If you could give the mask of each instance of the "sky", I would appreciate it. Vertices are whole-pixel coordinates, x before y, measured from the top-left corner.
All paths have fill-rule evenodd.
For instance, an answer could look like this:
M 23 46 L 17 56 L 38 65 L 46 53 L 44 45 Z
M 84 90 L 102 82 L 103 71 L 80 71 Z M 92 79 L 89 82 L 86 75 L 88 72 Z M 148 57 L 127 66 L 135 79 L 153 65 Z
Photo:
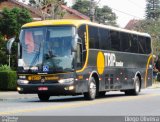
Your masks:
M 123 28 L 124 26 L 125 28 L 126 24 L 130 21 L 128 20 L 135 19 L 144 19 L 145 15 L 145 8 L 146 2 L 145 2 L 146 0 L 93 0 L 98 2 L 97 3 L 99 2 L 97 1 L 100 1 L 98 5 L 101 7 L 105 5 L 110 6 L 108 7 L 112 8 L 113 12 L 115 12 L 118 18 L 117 17 L 117 22 L 119 26 Z M 66 0 L 69 4 L 69 6 L 72 0 Z
M 117 19 L 117 23 L 121 28 L 125 27 L 128 22 L 132 19 L 144 19 L 145 15 L 145 7 L 146 3 L 145 1 L 147 0 L 94 0 L 98 2 L 99 1 L 100 1 L 98 5 L 102 7 L 102 6 L 106 5 L 110 7 L 113 11 L 114 12 L 115 12 L 118 18 Z M 71 4 L 71 1 L 73 0 L 66 0 L 66 1 L 70 7 Z M 26 0 L 27 3 L 28 0 Z M 21 1 L 23 0 L 18 0 Z
M 100 1 L 99 5 L 102 6 L 106 5 L 110 7 L 115 12 L 118 17 L 117 22 L 120 27 L 124 27 L 129 21 L 129 20 L 134 19 L 144 19 L 145 17 L 145 12 L 146 0 L 100 0 Z

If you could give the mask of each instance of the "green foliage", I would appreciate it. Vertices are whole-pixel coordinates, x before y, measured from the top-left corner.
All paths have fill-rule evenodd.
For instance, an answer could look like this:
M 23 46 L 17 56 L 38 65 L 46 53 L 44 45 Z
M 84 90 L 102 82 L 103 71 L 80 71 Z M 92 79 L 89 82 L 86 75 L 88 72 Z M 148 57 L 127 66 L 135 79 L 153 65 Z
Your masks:
M 0 33 L 0 65 L 7 64 L 8 64 L 8 59 L 7 54 L 6 51 L 7 53 L 6 44 L 8 42 L 4 41 L 4 40 L 2 35 Z
M 2 12 L 1 11 L 0 22 L 0 33 L 1 31 L 0 36 L 0 65 L 8 64 L 8 58 L 7 51 L 6 47 L 7 41 L 4 40 L 4 37 L 10 38 L 14 36 L 17 36 L 17 38 L 20 31 L 22 25 L 28 22 L 30 22 L 32 21 L 31 17 L 29 13 L 26 9 L 15 8 L 11 9 L 4 8 Z M 13 43 L 12 49 L 11 62 L 12 69 L 14 66 L 14 70 L 16 66 L 17 57 L 16 59 L 17 51 L 17 44 L 15 43 Z
M 147 1 L 146 8 L 146 18 L 149 19 L 158 20 L 158 19 L 160 16 L 160 0 L 147 0 L 146 3 Z
M 0 19 L 0 31 L 3 36 L 6 35 L 8 37 L 12 37 L 16 35 L 18 35 L 19 32 L 22 25 L 28 22 L 31 22 L 32 21 L 31 17 L 29 13 L 26 9 L 15 8 L 11 9 L 4 8 L 1 14 Z
M 85 15 L 89 16 L 89 13 L 90 1 L 80 1 L 82 0 L 78 1 L 77 0 L 76 4 L 73 5 L 72 8 L 84 14 Z
M 109 25 L 117 26 L 116 21 L 117 18 L 116 15 L 112 10 L 112 9 L 107 6 L 104 6 L 101 8 L 97 6 L 95 8 L 95 16 L 94 14 L 95 21 L 98 21 L 96 22 L 101 23 Z M 89 9 L 90 5 L 90 1 L 79 1 L 77 2 L 76 3 L 76 4 L 72 6 L 72 8 L 88 16 L 90 16 L 90 10 L 89 12 L 90 7 Z
M 11 68 L 7 65 L 1 65 L 0 67 L 0 71 L 11 71 Z
M 4 90 L 2 91 L 7 90 L 16 90 L 16 84 L 17 76 L 15 71 L 0 71 L 0 91 Z
M 107 6 L 103 6 L 102 8 L 98 8 L 97 6 L 96 13 L 96 19 L 95 17 L 96 21 L 99 21 L 97 22 L 105 24 L 110 25 L 115 25 L 113 26 L 117 25 L 116 22 L 116 17 L 117 19 L 116 15 L 112 10 L 112 9 Z

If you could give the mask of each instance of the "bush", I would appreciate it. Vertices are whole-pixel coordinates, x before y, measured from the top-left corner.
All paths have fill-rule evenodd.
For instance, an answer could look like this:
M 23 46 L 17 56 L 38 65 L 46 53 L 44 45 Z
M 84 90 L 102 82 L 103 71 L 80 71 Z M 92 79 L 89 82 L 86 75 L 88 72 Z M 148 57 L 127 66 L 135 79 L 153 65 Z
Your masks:
M 0 71 L 0 91 L 4 90 L 2 91 L 11 90 L 16 90 L 16 82 L 17 78 L 16 71 Z
M 11 71 L 11 68 L 7 65 L 1 65 L 0 67 L 0 71 Z

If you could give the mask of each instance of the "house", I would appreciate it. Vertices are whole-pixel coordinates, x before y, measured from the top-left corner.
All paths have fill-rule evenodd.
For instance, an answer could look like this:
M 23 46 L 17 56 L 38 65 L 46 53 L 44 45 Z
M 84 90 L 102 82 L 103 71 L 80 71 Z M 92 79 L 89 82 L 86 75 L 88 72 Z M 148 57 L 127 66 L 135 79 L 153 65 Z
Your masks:
M 63 18 L 66 19 L 80 19 L 89 20 L 91 19 L 87 16 L 81 13 L 74 9 L 68 7 L 64 5 L 61 5 L 61 8 L 66 11 L 66 13 Z
M 132 30 L 134 30 L 135 27 L 139 26 L 141 21 L 139 20 L 133 19 L 129 21 L 125 27 L 125 29 Z
M 66 6 L 67 5 L 60 5 L 59 7 L 59 11 L 60 10 L 64 12 L 64 16 L 63 14 L 62 18 L 58 17 L 61 19 L 80 19 L 89 20 L 91 19 L 87 16 L 83 14 L 76 10 Z M 47 12 L 51 9 L 52 5 L 50 4 L 48 5 L 47 6 L 42 8 L 43 11 L 47 13 L 49 13 Z
M 15 0 L 2 0 L 4 1 L 0 2 L 0 12 L 1 10 L 2 12 L 3 8 L 12 8 L 16 7 L 23 8 L 27 9 L 30 13 L 34 21 L 39 20 L 43 20 L 45 18 L 50 18 L 51 16 L 51 15 L 47 13 L 48 9 L 50 9 L 51 5 L 46 6 L 48 7 L 43 7 L 42 10 L 36 9 L 38 8 L 32 8 L 34 7 L 25 4 L 21 2 L 19 2 Z M 84 15 L 81 13 L 75 10 L 64 5 L 62 5 L 59 7 L 64 13 L 64 14 L 61 19 L 81 19 L 90 20 L 90 18 L 88 16 Z

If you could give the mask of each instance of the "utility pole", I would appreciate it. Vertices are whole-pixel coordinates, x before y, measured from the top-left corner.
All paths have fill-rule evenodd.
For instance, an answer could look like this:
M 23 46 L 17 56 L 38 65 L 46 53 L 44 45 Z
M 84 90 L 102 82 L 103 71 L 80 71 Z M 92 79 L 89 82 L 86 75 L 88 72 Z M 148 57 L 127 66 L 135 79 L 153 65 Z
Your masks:
M 154 11 L 152 16 L 155 21 L 155 0 L 151 1 L 153 2 L 153 9 L 152 7 L 153 11 Z
M 90 20 L 93 21 L 94 21 L 95 17 L 95 9 L 96 5 L 95 7 L 95 2 L 96 1 L 92 0 L 90 2 Z

